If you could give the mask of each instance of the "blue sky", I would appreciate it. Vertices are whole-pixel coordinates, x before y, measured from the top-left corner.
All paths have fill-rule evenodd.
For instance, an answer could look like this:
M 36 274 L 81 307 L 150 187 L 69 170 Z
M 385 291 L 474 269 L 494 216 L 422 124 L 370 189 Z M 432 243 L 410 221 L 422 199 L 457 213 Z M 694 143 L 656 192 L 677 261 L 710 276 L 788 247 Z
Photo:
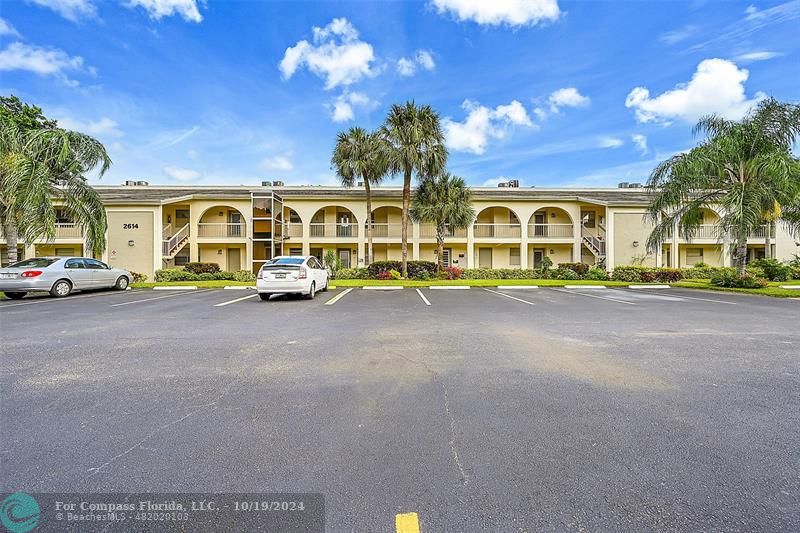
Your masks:
M 493 184 L 500 179 L 518 179 L 527 186 L 612 186 L 621 181 L 644 181 L 655 163 L 694 144 L 690 126 L 701 115 L 713 112 L 737 119 L 766 94 L 787 101 L 800 101 L 800 2 L 575 2 L 556 0 L 432 0 L 421 2 L 283 2 L 175 0 L 4 0 L 0 14 L 0 90 L 40 106 L 64 126 L 94 135 L 105 143 L 115 164 L 100 183 L 116 184 L 127 178 L 162 184 L 259 184 L 262 179 L 282 179 L 288 184 L 336 184 L 329 162 L 336 132 L 351 126 L 378 127 L 391 104 L 411 99 L 433 106 L 443 118 L 450 153 L 449 167 L 473 185 Z

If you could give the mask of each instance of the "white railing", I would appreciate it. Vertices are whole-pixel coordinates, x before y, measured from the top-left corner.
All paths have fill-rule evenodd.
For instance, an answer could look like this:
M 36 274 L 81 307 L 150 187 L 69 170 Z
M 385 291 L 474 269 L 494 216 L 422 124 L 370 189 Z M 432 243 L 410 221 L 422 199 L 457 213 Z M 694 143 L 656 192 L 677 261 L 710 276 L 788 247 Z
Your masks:
M 582 226 L 581 229 L 581 235 L 584 243 L 597 255 L 602 257 L 606 255 L 606 241 L 591 233 L 586 227 Z
M 521 228 L 520 224 L 494 224 L 478 223 L 474 225 L 474 234 L 475 238 L 521 238 Z
M 74 223 L 56 223 L 56 228 L 55 238 L 83 238 L 83 232 L 81 228 Z
M 402 230 L 402 223 L 371 223 L 373 238 L 400 238 Z M 366 234 L 367 226 L 365 226 L 365 236 Z
M 529 224 L 528 229 L 528 237 L 535 238 L 570 238 L 574 236 L 573 224 Z
M 290 237 L 301 238 L 303 237 L 303 230 L 302 223 L 285 223 L 285 229 L 286 237 Z
M 244 223 L 198 223 L 198 238 L 243 238 L 246 236 Z
M 762 225 L 762 226 L 748 235 L 749 238 L 759 238 L 761 239 L 766 238 L 767 231 L 767 227 L 766 225 Z
M 162 227 L 162 240 L 166 240 L 172 237 L 175 231 L 173 224 L 169 223 L 168 224 L 164 224 Z
M 358 237 L 358 226 L 354 223 L 310 223 L 310 237 L 339 238 L 343 238 Z
M 181 228 L 170 238 L 162 241 L 162 256 L 170 256 L 173 251 L 183 240 L 188 239 L 190 232 L 188 223 Z
M 420 224 L 420 238 L 436 238 L 437 234 L 437 229 L 435 224 L 429 223 Z M 454 230 L 447 228 L 445 235 L 445 238 L 465 239 L 467 236 L 467 229 L 463 228 Z

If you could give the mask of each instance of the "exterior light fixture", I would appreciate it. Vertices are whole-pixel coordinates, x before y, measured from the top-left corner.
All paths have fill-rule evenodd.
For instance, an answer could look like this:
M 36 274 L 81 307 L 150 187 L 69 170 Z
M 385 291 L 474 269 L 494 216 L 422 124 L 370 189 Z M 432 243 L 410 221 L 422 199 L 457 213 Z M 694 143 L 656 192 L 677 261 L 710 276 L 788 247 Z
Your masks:
M 135 241 L 133 240 L 129 240 L 128 242 L 128 246 L 132 246 L 131 247 L 135 245 Z
M 639 241 L 633 241 L 633 244 L 632 242 L 633 247 L 638 247 L 639 245 Z
M 222 255 L 223 254 L 223 250 L 222 249 L 218 249 L 218 255 Z

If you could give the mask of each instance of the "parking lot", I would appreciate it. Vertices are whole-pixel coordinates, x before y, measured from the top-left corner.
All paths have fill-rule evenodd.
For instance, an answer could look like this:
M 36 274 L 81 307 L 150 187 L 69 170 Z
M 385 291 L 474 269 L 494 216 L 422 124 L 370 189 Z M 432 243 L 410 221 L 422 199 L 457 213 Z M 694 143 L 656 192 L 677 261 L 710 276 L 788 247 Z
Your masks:
M 491 287 L 462 290 L 416 289 L 391 290 L 337 289 L 308 300 L 280 297 L 263 303 L 252 290 L 134 291 L 78 294 L 64 299 L 38 298 L 0 302 L 4 358 L 0 373 L 0 485 L 3 491 L 136 492 L 321 492 L 325 498 L 328 531 L 394 531 L 396 513 L 417 512 L 422 531 L 695 531 L 798 531 L 800 521 L 800 301 L 679 289 L 580 288 L 499 289 Z

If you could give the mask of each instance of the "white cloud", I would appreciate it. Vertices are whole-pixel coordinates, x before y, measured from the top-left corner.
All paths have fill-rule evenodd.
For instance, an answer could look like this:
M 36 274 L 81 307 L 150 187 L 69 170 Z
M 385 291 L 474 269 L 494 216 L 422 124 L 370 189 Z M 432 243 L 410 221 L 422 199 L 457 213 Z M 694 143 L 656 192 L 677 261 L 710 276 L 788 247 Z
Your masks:
M 632 142 L 634 143 L 642 155 L 646 155 L 649 151 L 647 143 L 647 136 L 640 134 L 633 134 L 631 137 Z
M 173 179 L 177 181 L 186 182 L 192 181 L 196 179 L 200 176 L 200 173 L 194 170 L 190 169 L 173 166 L 167 166 L 163 168 L 164 174 Z
M 151 19 L 158 20 L 164 17 L 175 15 L 180 15 L 185 21 L 198 23 L 203 20 L 197 4 L 197 0 L 128 0 L 127 7 L 141 7 L 146 10 Z
M 599 148 L 614 149 L 618 148 L 624 145 L 624 141 L 618 138 L 612 137 L 601 137 L 598 141 L 597 145 Z
M 330 105 L 331 117 L 334 122 L 344 122 L 353 120 L 355 117 L 355 110 L 360 109 L 369 111 L 377 107 L 378 102 L 371 100 L 368 96 L 363 93 L 357 92 L 345 92 L 337 97 Z
M 532 26 L 542 22 L 548 22 L 557 20 L 561 13 L 557 0 L 432 0 L 432 3 L 440 14 L 450 12 L 460 21 L 473 21 L 477 23 L 495 26 L 504 24 L 511 27 Z
M 73 22 L 76 22 L 84 18 L 93 18 L 97 16 L 97 10 L 92 0 L 30 0 L 34 3 L 40 6 L 48 8 L 56 12 L 64 18 Z
M 261 165 L 265 170 L 269 170 L 288 171 L 294 168 L 292 163 L 287 155 L 280 155 L 268 158 L 263 160 Z
M 314 27 L 312 44 L 305 40 L 298 41 L 295 46 L 287 48 L 279 66 L 283 79 L 290 79 L 300 67 L 306 66 L 312 73 L 325 80 L 325 89 L 329 90 L 338 86 L 346 86 L 356 82 L 366 76 L 371 76 L 375 74 L 370 65 L 375 59 L 372 45 L 360 40 L 357 30 L 346 18 L 337 18 L 324 27 Z
M 783 55 L 782 53 L 770 51 L 755 51 L 741 54 L 734 57 L 734 61 L 739 62 L 749 62 L 762 61 L 772 59 Z
M 102 137 L 106 136 L 113 137 L 120 137 L 125 134 L 119 128 L 117 122 L 107 117 L 103 117 L 94 121 L 83 121 L 74 119 L 68 116 L 57 117 L 58 126 L 66 129 L 76 131 L 96 137 Z
M 403 57 L 398 60 L 397 65 L 398 73 L 403 76 L 410 76 L 416 73 L 418 67 L 428 71 L 434 71 L 436 64 L 430 51 L 423 50 L 419 50 L 410 58 Z
M 0 18 L 0 36 L 6 35 L 14 37 L 18 37 L 22 36 L 19 33 L 9 22 L 2 18 Z
M 559 89 L 551 93 L 548 100 L 552 112 L 557 112 L 562 107 L 584 107 L 590 105 L 590 99 L 582 94 L 574 87 L 568 87 Z
M 79 82 L 69 79 L 64 72 L 88 70 L 92 74 L 94 69 L 84 67 L 84 59 L 79 56 L 70 56 L 62 50 L 54 48 L 47 48 L 16 42 L 10 45 L 0 52 L 0 71 L 22 70 L 32 72 L 42 76 L 56 76 L 69 85 L 75 86 Z
M 509 126 L 518 126 L 533 127 L 533 123 L 521 103 L 515 100 L 506 105 L 500 105 L 493 109 L 480 105 L 476 102 L 465 100 L 461 107 L 468 112 L 467 118 L 462 122 L 457 122 L 447 117 L 443 122 L 448 147 L 455 151 L 464 151 L 479 154 L 484 153 L 490 138 L 503 139 Z
M 687 25 L 682 28 L 666 32 L 659 35 L 659 40 L 669 45 L 673 45 L 686 39 L 696 32 L 697 27 L 693 25 Z
M 753 99 L 746 99 L 744 84 L 750 73 L 745 69 L 740 69 L 731 61 L 716 58 L 702 61 L 689 82 L 679 84 L 673 89 L 651 98 L 649 89 L 642 87 L 635 87 L 628 95 L 625 102 L 626 107 L 634 109 L 639 122 L 656 122 L 667 124 L 676 119 L 694 123 L 701 116 L 714 113 L 733 120 L 742 118 L 753 105 L 766 96 L 762 93 L 757 93 Z

